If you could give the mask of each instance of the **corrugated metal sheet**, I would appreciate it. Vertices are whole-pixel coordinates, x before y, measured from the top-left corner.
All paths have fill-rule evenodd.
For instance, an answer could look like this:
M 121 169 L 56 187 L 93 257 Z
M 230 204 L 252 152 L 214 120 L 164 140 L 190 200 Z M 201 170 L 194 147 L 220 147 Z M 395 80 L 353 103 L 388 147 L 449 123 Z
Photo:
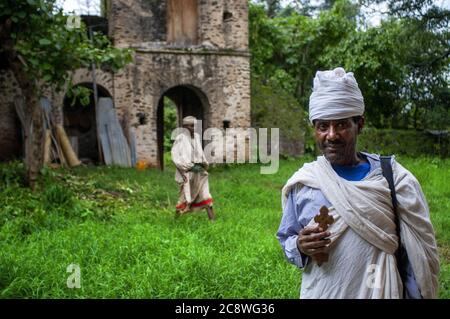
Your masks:
M 113 106 L 113 102 L 111 98 L 100 98 L 98 105 L 98 120 L 100 140 L 104 158 L 105 164 L 110 165 L 116 165 L 126 167 L 131 167 L 131 158 L 130 149 L 124 135 L 115 111 Z

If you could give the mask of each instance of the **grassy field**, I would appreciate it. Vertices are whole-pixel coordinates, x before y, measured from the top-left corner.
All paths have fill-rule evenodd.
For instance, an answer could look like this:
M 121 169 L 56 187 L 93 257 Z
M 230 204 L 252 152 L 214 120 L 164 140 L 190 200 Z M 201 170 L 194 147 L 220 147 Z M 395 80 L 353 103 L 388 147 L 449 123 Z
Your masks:
M 210 177 L 211 191 L 215 200 L 216 222 L 209 222 L 204 211 L 174 219 L 174 208 L 177 197 L 177 187 L 173 179 L 174 169 L 170 165 L 165 172 L 150 170 L 142 172 L 131 169 L 101 167 L 79 168 L 71 171 L 47 170 L 40 191 L 33 194 L 27 189 L 20 186 L 19 176 L 22 171 L 21 164 L 0 165 L 0 297 L 5 298 L 272 298 L 299 298 L 300 271 L 286 262 L 275 235 L 280 219 L 280 190 L 286 180 L 304 162 L 312 158 L 300 160 L 283 160 L 276 175 L 259 175 L 260 165 L 237 165 L 213 168 Z M 429 203 L 441 253 L 440 298 L 450 298 L 450 292 L 450 165 L 450 160 L 400 158 L 401 162 L 417 176 L 423 187 Z M 81 274 L 81 289 L 69 289 L 66 284 L 68 276 L 67 267 L 72 263 L 80 265 Z

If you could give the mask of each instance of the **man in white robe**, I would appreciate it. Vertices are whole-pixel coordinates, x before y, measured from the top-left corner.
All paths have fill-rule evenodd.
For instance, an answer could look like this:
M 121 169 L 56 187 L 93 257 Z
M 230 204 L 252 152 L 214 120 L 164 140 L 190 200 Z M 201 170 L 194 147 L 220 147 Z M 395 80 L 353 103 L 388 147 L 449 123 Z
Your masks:
M 171 151 L 172 159 L 176 167 L 175 179 L 180 188 L 180 193 L 178 202 L 176 206 L 176 210 L 177 216 L 192 211 L 206 209 L 210 220 L 215 220 L 215 215 L 213 209 L 213 200 L 209 191 L 208 174 L 207 170 L 209 165 L 203 151 L 201 143 L 200 136 L 194 130 L 196 119 L 192 116 L 188 116 L 183 119 L 183 128 L 176 138 Z
M 413 175 L 393 158 L 391 162 L 397 201 L 397 210 L 399 225 L 396 225 L 391 193 L 387 180 L 382 174 L 379 155 L 356 151 L 357 136 L 364 126 L 364 105 L 363 98 L 353 74 L 339 68 L 329 71 L 318 71 L 314 80 L 313 92 L 310 98 L 309 113 L 314 129 L 316 141 L 323 154 L 316 161 L 304 164 L 287 182 L 282 191 L 283 215 L 277 235 L 288 261 L 303 269 L 300 298 L 437 298 L 439 262 L 434 232 L 429 215 L 429 209 L 419 183 Z M 401 242 L 407 253 L 405 268 L 406 277 L 403 282 L 399 274 L 395 253 L 398 247 L 396 227 L 400 227 Z M 314 220 L 321 206 L 327 206 L 334 221 L 325 232 Z M 319 265 L 316 261 L 318 254 L 328 254 L 328 261 Z

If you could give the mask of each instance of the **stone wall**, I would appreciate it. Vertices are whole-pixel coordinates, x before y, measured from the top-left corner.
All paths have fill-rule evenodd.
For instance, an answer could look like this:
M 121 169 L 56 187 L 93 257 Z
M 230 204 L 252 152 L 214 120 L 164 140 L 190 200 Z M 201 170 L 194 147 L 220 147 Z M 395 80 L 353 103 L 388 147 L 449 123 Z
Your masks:
M 109 29 L 109 35 L 113 40 L 115 45 L 121 47 L 127 46 L 131 44 L 153 41 L 166 41 L 166 1 L 154 0 L 108 0 L 107 14 Z
M 198 0 L 198 40 L 196 44 L 182 46 L 172 43 L 167 43 L 167 23 L 172 13 L 166 11 L 176 9 L 175 2 L 144 0 L 135 1 L 127 0 L 110 0 L 108 13 L 109 25 L 109 33 L 118 47 L 133 47 L 136 51 L 134 63 L 115 77 L 115 101 L 118 112 L 128 111 L 130 118 L 130 125 L 136 129 L 138 158 L 155 165 L 158 160 L 157 129 L 157 112 L 160 99 L 169 89 L 179 86 L 190 87 L 202 101 L 204 113 L 204 127 L 215 127 L 222 128 L 224 120 L 230 121 L 230 127 L 250 128 L 250 74 L 248 44 L 248 0 L 214 0 Z M 136 114 L 141 113 L 148 115 L 148 122 L 140 126 Z
M 97 84 L 107 90 L 113 98 L 119 119 L 129 121 L 129 125 L 135 130 L 138 158 L 147 162 L 153 166 L 157 166 L 158 160 L 157 127 L 157 111 L 160 100 L 169 89 L 184 86 L 193 91 L 201 100 L 204 113 L 204 119 L 203 128 L 213 127 L 222 128 L 224 119 L 229 121 L 230 127 L 250 128 L 250 80 L 249 59 L 248 55 L 237 55 L 221 54 L 202 51 L 183 51 L 177 50 L 155 51 L 142 49 L 136 51 L 133 63 L 115 75 L 97 70 Z M 63 123 L 62 110 L 64 98 L 64 92 L 53 96 L 52 102 L 55 107 L 53 115 L 57 123 Z M 78 70 L 73 76 L 72 80 L 74 85 L 93 82 L 91 72 L 87 70 Z M 138 113 L 145 113 L 148 117 L 148 122 L 142 126 L 139 122 Z
M 152 164 L 157 163 L 157 110 L 160 99 L 169 89 L 179 86 L 186 86 L 195 92 L 202 102 L 204 113 L 204 128 L 211 127 L 223 128 L 223 120 L 230 120 L 230 127 L 240 127 L 245 128 L 250 127 L 250 93 L 249 60 L 248 56 L 233 56 L 203 53 L 183 52 L 164 52 L 138 51 L 136 55 L 135 64 L 127 73 L 126 82 L 132 83 L 133 93 L 133 102 L 131 108 L 131 126 L 136 128 L 138 157 Z M 149 120 L 146 125 L 139 125 L 136 113 L 144 113 L 148 115 Z M 117 108 L 121 109 L 127 107 L 119 102 Z
M 4 70 L 0 70 L 0 161 L 11 160 L 15 158 L 19 158 L 22 152 L 21 126 L 17 115 L 16 114 L 14 103 L 15 99 L 21 94 L 14 77 L 11 73 Z
M 96 83 L 104 88 L 113 98 L 119 119 L 134 130 L 136 135 L 138 159 L 147 161 L 151 165 L 158 166 L 158 145 L 157 141 L 158 117 L 158 106 L 162 97 L 171 89 L 181 86 L 190 90 L 200 99 L 203 108 L 204 128 L 213 127 L 222 128 L 225 121 L 229 121 L 229 127 L 250 128 L 250 72 L 248 46 L 248 7 L 247 0 L 214 1 L 198 0 L 198 44 L 180 47 L 166 42 L 167 34 L 167 2 L 158 0 L 108 0 L 107 12 L 109 35 L 117 47 L 131 47 L 135 49 L 134 61 L 116 74 L 97 70 Z M 12 102 L 14 84 L 10 79 L 5 80 L 0 73 L 0 111 L 1 119 L 0 146 L 9 148 L 17 137 L 13 137 L 14 126 L 10 103 Z M 55 122 L 63 124 L 63 107 L 65 92 L 48 91 L 47 95 L 54 107 L 52 115 Z M 74 85 L 87 83 L 92 84 L 92 75 L 90 71 L 83 69 L 73 73 L 72 80 Z M 139 122 L 138 113 L 146 114 L 148 120 L 145 124 Z
M 116 46 L 134 46 L 149 42 L 158 42 L 166 46 L 167 32 L 167 1 L 153 0 L 109 0 L 107 15 L 109 22 L 109 34 Z M 248 51 L 248 5 L 247 0 L 198 0 L 198 32 L 199 40 L 197 45 L 209 48 Z

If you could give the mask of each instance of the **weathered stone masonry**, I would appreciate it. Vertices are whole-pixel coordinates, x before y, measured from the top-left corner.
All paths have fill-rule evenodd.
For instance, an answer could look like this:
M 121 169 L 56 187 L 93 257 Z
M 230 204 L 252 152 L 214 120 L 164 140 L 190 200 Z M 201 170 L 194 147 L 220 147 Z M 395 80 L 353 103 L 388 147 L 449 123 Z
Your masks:
M 158 111 L 162 97 L 166 95 L 175 101 L 181 116 L 191 115 L 193 109 L 183 103 L 195 103 L 189 100 L 189 96 L 195 95 L 202 110 L 204 128 L 211 127 L 223 128 L 224 121 L 229 121 L 229 127 L 249 128 L 250 124 L 250 74 L 248 44 L 248 7 L 247 0 L 157 0 L 109 0 L 107 12 L 109 35 L 115 45 L 119 47 L 131 47 L 135 49 L 134 62 L 116 74 L 97 70 L 96 82 L 113 97 L 118 116 L 123 120 L 128 120 L 136 136 L 138 158 L 155 166 L 159 164 L 158 145 Z M 63 109 L 64 93 L 57 94 L 53 91 L 49 96 L 54 106 L 53 116 L 59 123 L 63 123 Z M 92 73 L 87 70 L 79 70 L 73 73 L 73 84 L 92 84 Z M 2 149 L 7 135 L 12 136 L 11 131 L 0 130 L 0 145 Z M 12 102 L 0 97 L 0 115 L 5 114 L 5 105 Z M 140 123 L 138 113 L 147 115 L 146 123 Z M 9 115 L 6 120 L 3 116 L 0 122 L 0 129 L 13 116 Z M 4 92 L 11 89 L 0 83 L 0 91 Z M 0 75 L 0 79 L 5 80 L 6 76 Z

